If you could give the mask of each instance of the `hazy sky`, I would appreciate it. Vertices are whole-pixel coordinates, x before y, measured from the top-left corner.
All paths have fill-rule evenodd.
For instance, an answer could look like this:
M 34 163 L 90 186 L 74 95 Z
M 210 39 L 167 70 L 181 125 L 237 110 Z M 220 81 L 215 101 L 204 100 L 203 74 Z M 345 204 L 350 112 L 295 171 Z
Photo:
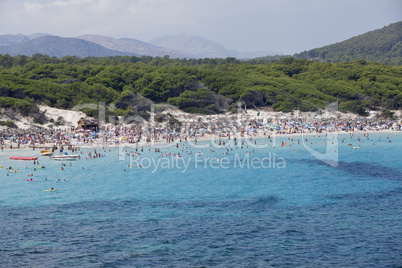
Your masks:
M 182 33 L 201 36 L 222 44 L 227 48 L 242 51 L 273 51 L 291 54 L 345 40 L 349 38 L 402 20 L 402 0 L 0 0 L 0 34 L 30 34 L 39 32 L 68 37 L 72 37 L 84 34 L 98 34 L 117 38 L 126 37 L 147 41 L 162 35 L 174 35 Z

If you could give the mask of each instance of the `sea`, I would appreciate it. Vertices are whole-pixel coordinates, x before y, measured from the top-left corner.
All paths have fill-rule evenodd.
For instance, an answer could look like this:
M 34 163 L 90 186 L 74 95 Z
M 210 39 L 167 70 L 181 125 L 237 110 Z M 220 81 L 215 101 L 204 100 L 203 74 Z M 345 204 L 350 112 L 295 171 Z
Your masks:
M 331 135 L 320 134 L 305 136 L 273 136 L 261 138 L 224 138 L 220 140 L 147 145 L 142 147 L 123 145 L 115 147 L 81 148 L 79 161 L 56 161 L 39 155 L 39 150 L 4 150 L 0 155 L 0 267 L 402 267 L 402 132 L 388 133 L 369 133 L 368 137 L 362 133 Z M 38 162 L 10 160 L 9 156 L 38 156 Z M 100 157 L 93 158 L 95 150 Z

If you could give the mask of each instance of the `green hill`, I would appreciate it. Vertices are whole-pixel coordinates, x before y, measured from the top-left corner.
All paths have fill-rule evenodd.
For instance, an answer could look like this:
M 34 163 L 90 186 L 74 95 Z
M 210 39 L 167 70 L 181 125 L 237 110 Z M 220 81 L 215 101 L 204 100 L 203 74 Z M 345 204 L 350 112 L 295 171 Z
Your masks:
M 378 30 L 372 31 L 366 33 L 349 39 L 344 41 L 323 47 L 314 49 L 297 54 L 292 57 L 299 59 L 314 59 L 329 62 L 333 62 L 352 61 L 362 59 L 368 61 L 374 61 L 386 64 L 397 65 L 402 65 L 402 22 L 397 22 Z
M 270 107 L 277 111 L 287 112 L 297 109 L 304 111 L 313 111 L 325 107 L 329 102 L 339 101 L 339 110 L 355 112 L 364 115 L 368 109 L 385 108 L 391 110 L 402 109 L 402 66 L 393 66 L 360 60 L 351 62 L 331 63 L 321 63 L 303 59 L 285 58 L 280 61 L 241 61 L 234 58 L 218 59 L 171 59 L 167 57 L 129 57 L 85 58 L 71 57 L 57 58 L 37 54 L 32 57 L 0 55 L 0 107 L 16 110 L 26 115 L 36 116 L 38 122 L 44 120 L 38 112 L 37 103 L 64 109 L 70 109 L 79 105 L 84 105 L 83 111 L 90 115 L 97 115 L 96 110 L 85 104 L 105 102 L 108 107 L 106 116 L 129 116 L 136 115 L 147 118 L 153 104 L 168 103 L 188 112 L 210 114 L 236 110 L 240 104 L 249 108 L 260 107 Z

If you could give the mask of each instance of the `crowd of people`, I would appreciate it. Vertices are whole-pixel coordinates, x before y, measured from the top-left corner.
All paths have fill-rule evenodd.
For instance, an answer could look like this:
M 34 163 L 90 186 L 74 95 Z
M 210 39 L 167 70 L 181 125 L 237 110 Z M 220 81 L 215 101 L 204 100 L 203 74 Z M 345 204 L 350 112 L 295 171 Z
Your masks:
M 200 117 L 192 120 L 178 121 L 174 124 L 162 126 L 157 124 L 135 125 L 114 125 L 108 124 L 100 125 L 96 130 L 77 128 L 57 129 L 46 128 L 26 129 L 14 129 L 10 128 L 0 131 L 0 140 L 1 150 L 8 149 L 30 148 L 34 149 L 43 148 L 57 150 L 69 150 L 74 151 L 79 146 L 114 146 L 122 144 L 146 144 L 154 142 L 164 142 L 169 143 L 203 139 L 237 136 L 242 137 L 263 137 L 269 135 L 287 135 L 303 133 L 321 133 L 338 131 L 346 133 L 360 131 L 401 131 L 401 121 L 395 120 L 375 120 L 363 117 L 355 120 L 340 120 L 310 117 L 306 118 L 257 118 L 246 120 L 238 120 L 234 117 L 216 117 L 210 120 Z

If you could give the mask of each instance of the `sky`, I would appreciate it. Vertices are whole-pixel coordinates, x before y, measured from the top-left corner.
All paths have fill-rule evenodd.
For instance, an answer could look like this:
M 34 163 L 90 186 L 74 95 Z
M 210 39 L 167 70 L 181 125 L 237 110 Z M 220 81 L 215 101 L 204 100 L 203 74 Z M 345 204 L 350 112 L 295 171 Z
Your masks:
M 402 0 L 0 0 L 0 34 L 21 34 L 46 33 L 66 37 L 73 37 L 85 34 L 95 34 L 119 38 L 128 37 L 147 42 L 157 37 L 165 35 L 175 35 L 184 33 L 203 37 L 219 43 L 230 49 L 234 49 L 242 52 L 261 51 L 272 51 L 284 54 L 292 54 L 342 41 L 357 35 L 383 27 L 402 20 Z

